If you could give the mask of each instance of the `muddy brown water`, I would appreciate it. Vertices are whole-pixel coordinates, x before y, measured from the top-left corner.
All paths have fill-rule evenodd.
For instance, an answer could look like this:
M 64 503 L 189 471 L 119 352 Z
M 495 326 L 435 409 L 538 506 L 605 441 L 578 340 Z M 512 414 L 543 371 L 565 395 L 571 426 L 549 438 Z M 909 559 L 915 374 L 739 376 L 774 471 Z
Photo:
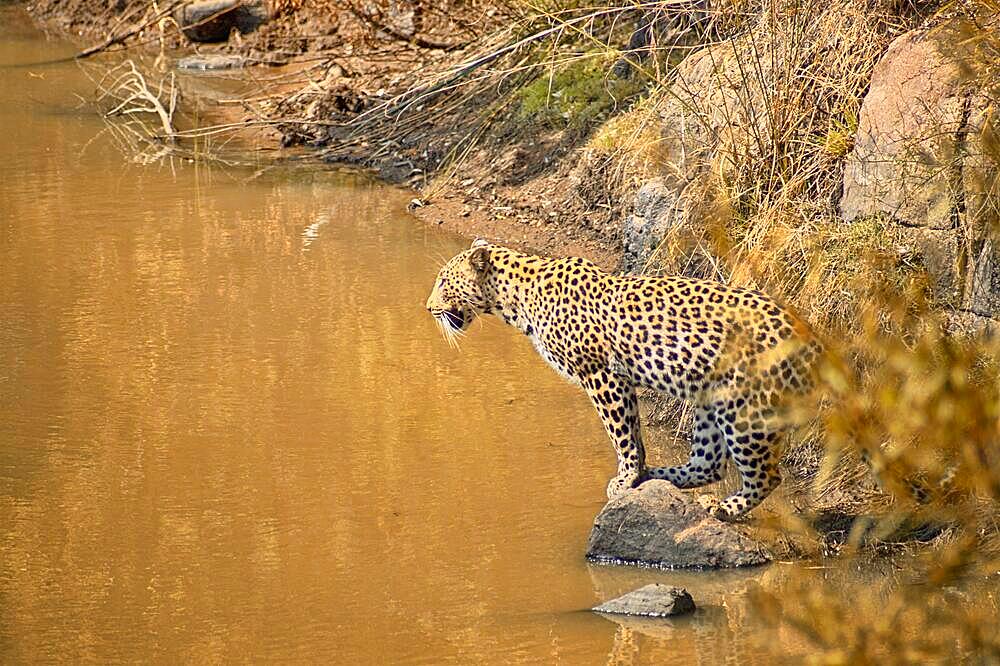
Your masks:
M 560 380 L 512 330 L 490 321 L 473 328 L 458 353 L 448 347 L 422 306 L 438 266 L 468 241 L 423 226 L 406 214 L 407 193 L 322 166 L 226 167 L 180 161 L 136 166 L 110 140 L 102 120 L 78 98 L 94 90 L 78 65 L 17 66 L 73 53 L 71 45 L 43 37 L 13 10 L 0 8 L 0 124 L 4 149 L 0 167 L 0 658 L 5 662 L 79 662 L 574 663 L 760 663 L 801 650 L 799 643 L 758 623 L 743 596 L 746 586 L 782 578 L 782 565 L 747 573 L 674 573 L 590 565 L 583 558 L 588 532 L 614 468 L 614 455 L 584 395 Z M 604 599 L 652 581 L 686 585 L 702 607 L 693 617 L 662 623 L 623 625 L 585 610 Z

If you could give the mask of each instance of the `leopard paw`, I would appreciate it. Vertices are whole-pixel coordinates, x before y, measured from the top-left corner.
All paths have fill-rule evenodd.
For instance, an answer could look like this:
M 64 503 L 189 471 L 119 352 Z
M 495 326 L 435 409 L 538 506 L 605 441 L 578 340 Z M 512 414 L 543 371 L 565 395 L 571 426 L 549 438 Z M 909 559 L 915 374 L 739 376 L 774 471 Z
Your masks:
M 731 518 L 719 499 L 712 495 L 704 494 L 696 497 L 696 501 L 706 512 L 711 517 L 721 520 L 728 520 Z
M 634 476 L 625 477 L 617 476 L 611 479 L 607 487 L 607 496 L 610 501 L 626 493 L 637 485 L 638 476 Z

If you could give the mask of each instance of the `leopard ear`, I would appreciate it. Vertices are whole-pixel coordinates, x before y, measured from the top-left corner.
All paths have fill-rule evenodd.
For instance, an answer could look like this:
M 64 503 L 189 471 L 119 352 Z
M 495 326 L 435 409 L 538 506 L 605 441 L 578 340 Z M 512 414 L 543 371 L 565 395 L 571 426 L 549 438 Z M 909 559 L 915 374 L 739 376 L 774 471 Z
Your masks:
M 477 273 L 484 274 L 490 266 L 490 252 L 488 246 L 483 245 L 481 246 L 474 246 L 469 255 L 469 262 L 471 266 Z
M 481 247 L 486 247 L 490 244 L 486 239 L 480 238 L 476 238 L 473 242 L 470 249 L 475 249 Z

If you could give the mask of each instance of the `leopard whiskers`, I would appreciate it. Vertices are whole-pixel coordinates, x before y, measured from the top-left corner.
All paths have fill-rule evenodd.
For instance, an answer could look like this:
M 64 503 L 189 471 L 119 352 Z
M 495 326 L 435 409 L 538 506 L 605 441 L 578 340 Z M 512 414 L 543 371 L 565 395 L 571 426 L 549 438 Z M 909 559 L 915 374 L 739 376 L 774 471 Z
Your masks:
M 446 321 L 446 317 L 443 313 L 439 315 L 435 315 L 435 319 L 445 339 L 451 348 L 455 349 L 460 351 L 459 338 L 464 335 L 464 331 L 457 331 Z

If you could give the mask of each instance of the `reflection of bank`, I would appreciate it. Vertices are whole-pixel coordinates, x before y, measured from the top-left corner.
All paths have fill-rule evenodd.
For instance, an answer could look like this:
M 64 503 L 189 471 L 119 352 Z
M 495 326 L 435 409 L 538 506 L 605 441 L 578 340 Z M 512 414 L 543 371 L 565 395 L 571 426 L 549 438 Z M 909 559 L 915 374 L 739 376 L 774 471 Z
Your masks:
M 666 571 L 617 566 L 592 565 L 588 567 L 596 598 L 608 600 L 652 582 L 683 587 L 691 593 L 698 609 L 691 615 L 661 619 L 599 614 L 608 621 L 618 625 L 608 655 L 608 664 L 669 663 L 713 664 L 730 663 L 746 664 L 773 663 L 774 657 L 803 654 L 807 648 L 801 638 L 784 629 L 768 625 L 753 611 L 748 592 L 757 587 L 779 596 L 793 570 L 790 565 L 777 564 L 759 568 L 727 571 L 711 570 Z

